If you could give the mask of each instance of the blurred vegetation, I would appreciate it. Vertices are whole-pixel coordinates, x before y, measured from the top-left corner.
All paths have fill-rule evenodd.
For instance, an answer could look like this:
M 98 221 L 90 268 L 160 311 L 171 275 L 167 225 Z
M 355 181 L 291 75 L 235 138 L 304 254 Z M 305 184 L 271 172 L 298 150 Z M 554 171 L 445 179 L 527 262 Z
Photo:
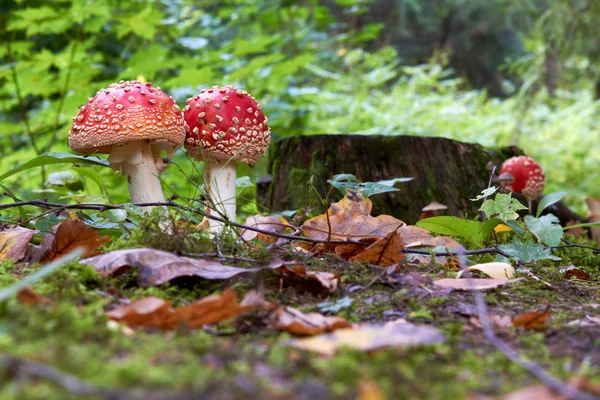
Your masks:
M 3 0 L 0 4 L 0 154 L 0 173 L 45 151 L 69 151 L 65 140 L 78 106 L 100 89 L 120 79 L 145 79 L 159 85 L 183 106 L 185 99 L 206 86 L 232 84 L 250 91 L 261 102 L 271 122 L 274 137 L 326 133 L 400 134 L 442 136 L 493 146 L 515 144 L 540 161 L 548 173 L 549 191 L 564 190 L 572 194 L 570 201 L 578 206 L 585 195 L 600 197 L 595 168 L 600 160 L 600 132 L 598 125 L 600 86 L 600 2 L 593 0 L 198 0 L 131 1 L 59 0 L 50 1 Z M 73 168 L 62 165 L 30 170 L 1 182 L 22 200 L 34 199 L 118 202 L 129 201 L 125 181 L 105 168 L 85 166 Z M 164 175 L 167 195 L 194 196 L 198 191 L 172 166 Z M 174 160 L 196 183 L 202 180 L 199 170 L 181 150 Z M 263 163 L 253 171 L 244 168 L 238 172 L 255 178 L 265 172 Z

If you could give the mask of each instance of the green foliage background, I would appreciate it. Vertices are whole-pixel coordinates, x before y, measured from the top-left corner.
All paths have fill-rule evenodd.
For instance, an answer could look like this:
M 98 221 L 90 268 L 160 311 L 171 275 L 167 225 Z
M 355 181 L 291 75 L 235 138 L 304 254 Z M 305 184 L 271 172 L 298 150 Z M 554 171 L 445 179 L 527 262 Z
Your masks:
M 182 104 L 202 87 L 230 84 L 246 89 L 259 99 L 271 122 L 274 137 L 327 133 L 397 134 L 442 136 L 494 146 L 516 144 L 543 164 L 549 181 L 547 192 L 561 190 L 571 193 L 570 202 L 580 207 L 585 195 L 600 197 L 596 169 L 600 156 L 599 104 L 600 2 L 589 0 L 537 0 L 529 3 L 516 0 L 423 0 L 225 0 L 101 1 L 89 0 L 21 1 L 7 0 L 0 3 L 0 60 L 0 173 L 45 151 L 69 151 L 66 141 L 72 117 L 89 96 L 119 79 L 146 79 L 159 86 Z M 123 202 L 129 199 L 124 181 L 107 169 L 95 166 L 67 167 L 63 165 L 29 170 L 1 182 L 21 199 L 34 199 Z M 167 195 L 195 196 L 198 190 L 173 166 L 163 175 Z M 194 182 L 201 182 L 201 171 L 181 150 L 174 160 Z M 242 167 L 238 174 L 256 177 L 264 173 L 264 162 L 251 171 Z

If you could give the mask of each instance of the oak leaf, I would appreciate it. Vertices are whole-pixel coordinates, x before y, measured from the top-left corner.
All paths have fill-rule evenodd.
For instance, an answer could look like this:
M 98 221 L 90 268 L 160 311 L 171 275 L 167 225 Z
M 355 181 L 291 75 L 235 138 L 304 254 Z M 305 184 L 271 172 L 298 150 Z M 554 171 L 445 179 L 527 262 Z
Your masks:
M 329 238 L 333 240 L 348 240 L 346 239 L 358 240 L 371 237 L 382 237 L 404 225 L 405 223 L 389 215 L 381 215 L 373 218 L 370 214 L 372 210 L 372 202 L 368 199 L 363 199 L 359 194 L 349 191 L 347 195 L 340 201 L 331 205 L 327 213 L 321 215 L 308 220 L 302 225 L 302 230 L 305 235 L 312 238 L 320 240 L 326 240 Z
M 384 266 L 388 266 L 400 263 L 407 256 L 403 253 L 402 238 L 397 231 L 392 231 L 383 238 L 379 240 L 367 248 L 361 253 L 351 258 L 350 261 L 366 261 L 372 264 Z

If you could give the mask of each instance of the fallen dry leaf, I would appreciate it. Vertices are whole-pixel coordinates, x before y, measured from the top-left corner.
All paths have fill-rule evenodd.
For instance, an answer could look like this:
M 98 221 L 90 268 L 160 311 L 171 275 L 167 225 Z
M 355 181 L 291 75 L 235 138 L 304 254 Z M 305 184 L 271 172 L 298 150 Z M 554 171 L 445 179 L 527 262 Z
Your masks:
M 318 284 L 322 290 L 331 294 L 336 292 L 341 279 L 340 275 L 327 272 L 313 271 L 308 270 L 304 265 L 297 264 L 290 268 L 283 266 L 276 269 L 279 272 L 292 275 L 301 278 L 308 279 Z
M 513 326 L 512 320 L 508 315 L 502 316 L 495 314 L 489 314 L 488 317 L 489 322 L 493 329 L 498 330 L 504 330 L 509 328 Z M 482 324 L 479 318 L 474 316 L 469 319 L 468 325 L 463 326 L 464 331 L 465 330 L 482 329 Z
M 459 279 L 447 278 L 449 279 L 441 279 L 433 281 L 435 286 L 446 289 L 463 291 L 478 290 L 485 290 L 494 289 L 500 286 L 523 280 L 523 278 L 519 278 L 511 280 L 499 279 L 485 279 L 481 278 Z
M 517 315 L 512 320 L 514 327 L 523 327 L 527 330 L 543 328 L 546 326 L 547 320 L 551 315 L 547 308 L 542 311 L 532 311 Z
M 343 199 L 336 203 L 332 204 L 327 213 L 308 220 L 302 225 L 302 230 L 305 235 L 314 239 L 325 240 L 329 238 L 336 240 L 344 240 L 348 239 L 357 240 L 370 237 L 382 237 L 395 230 L 399 227 L 405 225 L 405 223 L 389 215 L 381 215 L 373 218 L 370 214 L 372 209 L 372 202 L 368 199 L 364 199 L 358 194 L 353 192 L 349 192 Z
M 317 313 L 304 313 L 292 307 L 279 307 L 274 314 L 274 324 L 277 329 L 296 335 L 309 336 L 317 335 L 326 332 L 330 332 L 344 328 L 350 328 L 351 324 L 340 317 L 334 316 L 327 316 Z
M 402 262 L 406 256 L 402 251 L 403 249 L 402 242 L 403 244 L 402 238 L 397 231 L 392 231 L 383 238 L 379 240 L 364 250 L 364 251 L 350 259 L 352 261 L 365 261 L 375 265 L 388 266 Z
M 30 305 L 45 304 L 49 304 L 50 300 L 38 294 L 30 287 L 24 287 L 18 291 L 16 297 L 19 302 L 23 304 Z
M 330 333 L 302 339 L 296 339 L 289 342 L 290 345 L 296 348 L 317 352 L 327 356 L 333 356 L 341 347 L 348 347 L 362 351 L 372 351 L 387 347 L 400 346 L 411 346 L 438 343 L 445 341 L 445 336 L 431 326 L 410 323 L 403 319 L 400 319 L 383 324 L 364 324 L 352 329 L 340 329 Z
M 571 279 L 588 280 L 588 282 L 591 278 L 588 273 L 581 269 L 572 266 L 560 270 L 560 272 L 564 274 L 563 278 L 567 280 Z
M 108 242 L 112 239 L 107 236 L 102 236 L 90 226 L 79 220 L 68 220 L 57 225 L 54 229 L 54 234 L 47 237 L 52 239 L 51 247 L 42 257 L 41 262 L 45 262 L 57 259 L 77 248 L 81 247 L 85 248 L 85 252 L 82 257 L 90 257 L 101 253 L 95 249 Z
M 514 277 L 514 267 L 508 263 L 500 262 L 491 262 L 489 263 L 477 264 L 468 267 L 458 272 L 456 277 L 459 278 L 463 275 L 465 271 L 478 271 L 484 273 L 492 278 L 497 279 L 502 279 L 506 280 Z
M 138 268 L 138 284 L 142 287 L 146 287 L 160 285 L 168 281 L 181 276 L 196 276 L 206 279 L 228 279 L 239 274 L 259 271 L 263 268 L 242 268 L 225 265 L 218 262 L 178 256 L 170 253 L 153 249 L 126 249 L 111 252 L 82 260 L 83 264 L 91 264 L 103 276 L 118 275 L 133 267 Z
M 247 218 L 244 224 L 245 225 L 257 228 L 266 231 L 278 233 L 282 233 L 287 229 L 292 227 L 285 218 L 279 217 L 255 215 Z M 276 242 L 278 238 L 275 236 L 269 235 L 246 229 L 241 229 L 240 232 L 241 238 L 246 241 L 250 241 L 256 238 L 261 241 L 268 244 L 272 244 Z
M 2 262 L 11 259 L 15 262 L 21 261 L 27 254 L 30 246 L 29 245 L 34 236 L 38 231 L 16 226 L 12 226 L 6 229 L 5 229 L 0 232 L 0 262 Z
M 387 400 L 387 398 L 380 386 L 376 382 L 371 379 L 367 378 L 361 378 L 358 388 L 358 394 L 356 400 Z
M 252 310 L 259 304 L 254 294 L 249 294 L 253 301 L 248 301 L 244 304 L 239 304 L 237 295 L 234 290 L 229 288 L 220 295 L 211 295 L 201 299 L 189 305 L 175 309 L 171 308 L 170 302 L 156 297 L 148 297 L 137 300 L 127 305 L 121 306 L 107 312 L 107 316 L 112 320 L 125 322 L 129 327 L 151 327 L 166 330 L 174 329 L 182 325 L 193 328 L 208 324 L 212 324 L 241 315 Z

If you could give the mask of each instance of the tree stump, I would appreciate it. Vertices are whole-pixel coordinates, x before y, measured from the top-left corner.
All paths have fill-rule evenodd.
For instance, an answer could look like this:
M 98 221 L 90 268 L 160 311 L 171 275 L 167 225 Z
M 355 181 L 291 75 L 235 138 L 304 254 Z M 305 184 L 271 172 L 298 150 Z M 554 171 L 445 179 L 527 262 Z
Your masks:
M 257 200 L 259 204 L 273 211 L 293 210 L 301 208 L 318 206 L 318 196 L 310 186 L 313 185 L 323 199 L 331 188 L 327 182 L 333 175 L 342 173 L 353 174 L 362 182 L 373 182 L 401 177 L 414 177 L 412 181 L 396 184 L 400 191 L 372 196 L 374 215 L 389 214 L 411 224 L 418 220 L 422 208 L 434 200 L 448 206 L 447 214 L 470 218 L 475 216 L 482 202 L 469 201 L 488 186 L 490 175 L 487 165 L 491 161 L 499 167 L 505 159 L 522 153 L 518 148 L 512 147 L 490 150 L 479 145 L 442 138 L 410 136 L 315 135 L 290 137 L 272 143 L 269 153 L 268 176 L 260 179 L 257 190 Z M 333 189 L 329 198 L 330 202 L 339 200 L 342 196 L 337 189 Z

